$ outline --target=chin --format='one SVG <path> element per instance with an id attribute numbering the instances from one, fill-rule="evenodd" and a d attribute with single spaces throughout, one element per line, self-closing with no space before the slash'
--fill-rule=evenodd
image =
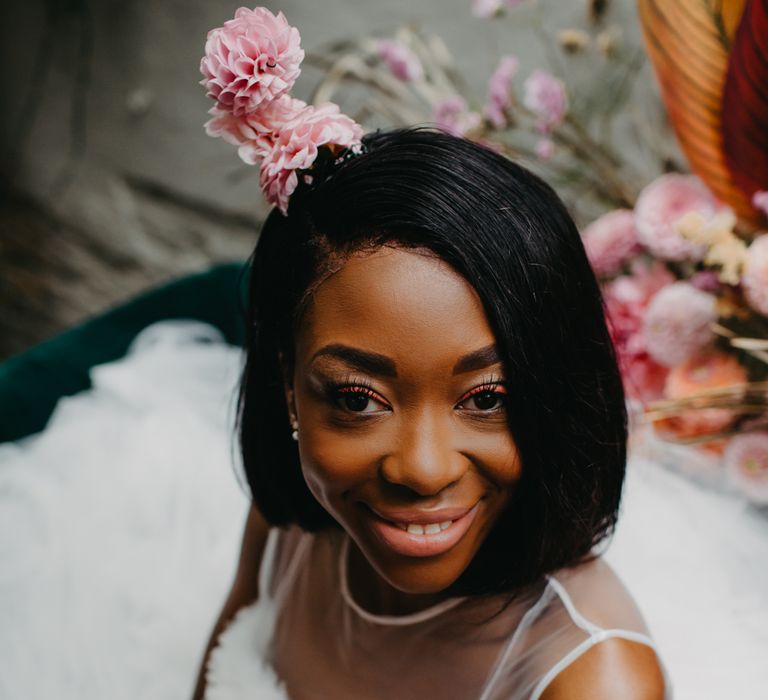
<path id="1" fill-rule="evenodd" d="M 435 557 L 407 557 L 383 551 L 377 546 L 372 552 L 366 542 L 366 546 L 361 548 L 369 562 L 377 572 L 388 584 L 404 593 L 414 595 L 426 595 L 439 593 L 450 587 L 465 571 L 472 559 L 458 552 L 458 547 Z"/>

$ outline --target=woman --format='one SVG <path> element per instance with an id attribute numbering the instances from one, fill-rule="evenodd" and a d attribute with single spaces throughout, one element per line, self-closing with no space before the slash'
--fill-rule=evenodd
<path id="1" fill-rule="evenodd" d="M 574 224 L 553 189 L 525 169 L 476 143 L 424 128 L 364 136 L 362 153 L 327 165 L 294 191 L 285 215 L 275 209 L 265 224 L 252 259 L 249 297 L 247 361 L 241 387 L 240 437 L 245 471 L 253 498 L 235 581 L 210 640 L 209 698 L 234 697 L 244 667 L 227 662 L 244 649 L 243 628 L 260 641 L 286 697 L 301 698 L 508 698 L 663 698 L 671 695 L 668 681 L 637 606 L 596 548 L 615 528 L 625 470 L 627 423 L 621 380 L 605 323 L 599 290 Z M 258 619 L 243 614 L 220 636 L 239 609 L 262 610 Z M 205 695 L 204 662 L 195 696 Z"/>

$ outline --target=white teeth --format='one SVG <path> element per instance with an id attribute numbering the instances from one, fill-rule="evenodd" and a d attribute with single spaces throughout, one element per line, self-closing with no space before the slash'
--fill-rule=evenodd
<path id="1" fill-rule="evenodd" d="M 393 523 L 399 528 L 412 534 L 426 535 L 436 534 L 450 527 L 453 522 L 454 521 L 449 520 L 439 523 L 430 523 L 426 525 L 417 524 L 413 523 L 409 524 L 403 523 Z"/>

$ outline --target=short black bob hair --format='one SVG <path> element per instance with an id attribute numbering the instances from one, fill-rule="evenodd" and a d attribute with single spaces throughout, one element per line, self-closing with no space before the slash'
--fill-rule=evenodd
<path id="1" fill-rule="evenodd" d="M 292 196 L 287 216 L 274 209 L 266 220 L 251 259 L 247 312 L 247 355 L 240 391 L 238 428 L 245 475 L 256 507 L 273 527 L 297 524 L 308 532 L 341 526 L 316 500 L 303 480 L 296 441 L 292 440 L 278 354 L 282 352 L 293 368 L 295 328 L 311 298 L 312 287 L 352 252 L 386 244 L 429 249 L 459 272 L 477 290 L 497 342 L 509 387 L 508 423 L 521 458 L 522 474 L 508 506 L 470 564 L 449 590 L 458 596 L 517 591 L 540 580 L 544 574 L 595 556 L 594 547 L 613 531 L 617 518 L 626 463 L 627 419 L 622 382 L 605 319 L 602 298 L 576 226 L 553 189 L 527 169 L 477 143 L 423 126 L 368 134 L 363 138 L 367 151 L 342 163 L 308 187 L 301 184 Z"/>

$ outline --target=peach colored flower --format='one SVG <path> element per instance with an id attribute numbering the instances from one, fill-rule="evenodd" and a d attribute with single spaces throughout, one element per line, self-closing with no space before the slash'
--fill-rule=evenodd
<path id="1" fill-rule="evenodd" d="M 751 306 L 760 313 L 768 316 L 768 233 L 755 238 L 748 247 L 746 254 L 746 258 L 742 273 L 741 282 L 745 297 Z"/>
<path id="2" fill-rule="evenodd" d="M 737 435 L 732 438 L 726 447 L 723 455 L 726 472 L 731 482 L 752 501 L 764 505 L 768 505 L 768 432 L 756 432 Z"/>
<path id="3" fill-rule="evenodd" d="M 480 125 L 482 119 L 479 113 L 468 110 L 468 106 L 464 98 L 458 95 L 454 95 L 440 101 L 434 105 L 432 118 L 438 127 L 456 136 L 463 136 Z"/>
<path id="4" fill-rule="evenodd" d="M 568 102 L 564 83 L 549 73 L 540 69 L 534 69 L 524 83 L 524 96 L 523 101 L 524 105 L 538 116 L 537 129 L 542 133 L 547 133 L 564 119 L 568 108 Z"/>
<path id="5" fill-rule="evenodd" d="M 421 62 L 411 49 L 400 41 L 393 39 L 381 39 L 376 42 L 377 53 L 379 57 L 387 66 L 393 75 L 400 80 L 407 82 L 421 79 L 423 75 L 423 68 Z"/>
<path id="6" fill-rule="evenodd" d="M 714 333 L 710 325 L 717 320 L 716 297 L 698 289 L 686 282 L 678 281 L 662 289 L 653 296 L 646 311 L 643 323 L 643 333 L 648 351 L 655 360 L 668 367 L 673 367 L 688 359 L 713 340 Z"/>
<path id="7" fill-rule="evenodd" d="M 735 357 L 712 349 L 697 354 L 671 370 L 668 375 L 664 392 L 667 399 L 680 399 L 704 390 L 745 384 L 748 379 L 745 369 Z M 735 416 L 730 410 L 717 408 L 684 410 L 679 416 L 665 421 L 665 428 L 679 437 L 691 437 L 719 432 L 728 427 L 733 421 Z"/>
<path id="8" fill-rule="evenodd" d="M 634 214 L 631 210 L 619 209 L 605 214 L 586 226 L 582 234 L 582 238 L 586 252 L 595 273 L 599 276 L 609 276 L 617 273 L 628 259 L 640 249 L 637 239 L 637 234 L 634 222 Z"/>
<path id="9" fill-rule="evenodd" d="M 352 147 L 360 144 L 363 132 L 361 126 L 339 111 L 339 107 L 331 102 L 318 106 L 306 106 L 291 120 L 280 125 L 280 130 L 276 133 L 272 148 L 260 158 L 260 173 L 261 185 L 269 202 L 275 205 L 285 214 L 288 207 L 288 199 L 298 184 L 297 170 L 304 170 L 312 165 L 318 154 L 318 148 L 323 145 L 330 145 L 341 148 Z"/>
<path id="10" fill-rule="evenodd" d="M 671 173 L 663 175 L 652 182 L 641 191 L 635 206 L 635 219 L 639 241 L 660 259 L 678 261 L 687 259 L 700 260 L 705 254 L 706 246 L 702 244 L 695 244 L 685 238 L 676 228 L 677 222 L 686 214 L 693 211 L 698 212 L 708 220 L 722 207 L 697 176 Z"/>
<path id="11" fill-rule="evenodd" d="M 488 95 L 486 104 L 483 111 L 486 118 L 498 129 L 504 128 L 507 124 L 506 111 L 512 102 L 511 82 L 518 69 L 519 63 L 517 57 L 510 55 L 503 55 L 488 82 Z"/>
<path id="12" fill-rule="evenodd" d="M 220 108 L 237 116 L 248 114 L 259 108 L 265 101 L 273 100 L 289 91 L 300 73 L 299 66 L 304 57 L 304 52 L 300 47 L 300 36 L 298 30 L 288 24 L 282 12 L 275 16 L 267 8 L 259 7 L 252 10 L 241 6 L 236 12 L 234 18 L 208 33 L 204 56 L 201 61 L 200 70 L 205 77 L 200 83 L 206 87 L 208 96 L 215 100 Z"/>

